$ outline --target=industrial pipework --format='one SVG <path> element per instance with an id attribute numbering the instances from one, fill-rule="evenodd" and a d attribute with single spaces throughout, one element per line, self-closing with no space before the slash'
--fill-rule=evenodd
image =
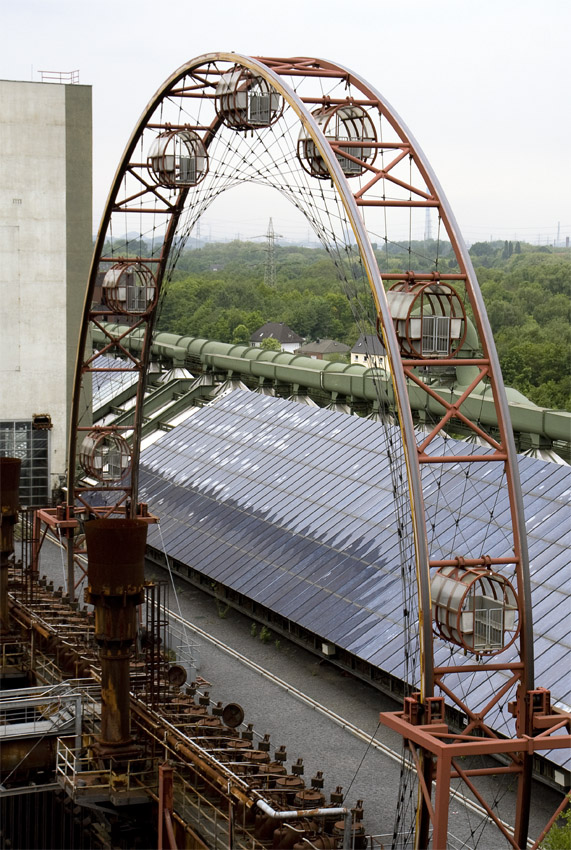
<path id="1" fill-rule="evenodd" d="M 130 735 L 130 665 L 131 649 L 137 634 L 137 606 L 144 601 L 144 561 L 147 531 L 147 524 L 140 520 L 118 519 L 100 519 L 86 522 L 85 527 L 88 558 L 88 587 L 85 593 L 85 601 L 95 606 L 95 639 L 100 648 L 102 709 L 101 718 L 101 734 L 97 745 L 101 754 L 117 757 L 132 753 L 133 742 Z"/>
<path id="2" fill-rule="evenodd" d="M 389 372 L 381 368 L 312 359 L 306 356 L 272 351 L 164 332 L 155 334 L 151 352 L 153 357 L 175 366 L 194 366 L 198 361 L 205 371 L 244 376 L 254 381 L 295 385 L 334 396 L 340 395 L 374 405 L 379 397 L 377 385 L 380 381 L 387 398 L 392 400 L 392 386 Z M 511 424 L 514 432 L 531 436 L 532 447 L 538 440 L 550 444 L 555 441 L 569 444 L 571 431 L 571 416 L 569 412 L 538 407 L 513 388 L 506 388 Z M 491 390 L 481 383 L 474 396 L 463 403 L 464 414 L 485 427 L 497 428 L 497 419 Z M 456 403 L 473 377 L 470 371 L 473 367 L 458 365 L 456 369 L 456 378 L 453 384 L 435 384 L 431 388 L 449 404 Z M 411 407 L 422 416 L 435 417 L 441 415 L 442 405 L 424 391 L 409 382 L 408 389 Z M 142 345 L 142 334 L 140 328 L 130 332 L 127 325 L 103 324 L 106 331 L 121 339 L 121 345 L 134 353 L 139 353 Z M 105 334 L 97 328 L 93 328 L 93 342 L 95 346 L 105 343 Z M 469 348 L 474 346 L 473 328 L 469 322 L 466 344 Z"/>

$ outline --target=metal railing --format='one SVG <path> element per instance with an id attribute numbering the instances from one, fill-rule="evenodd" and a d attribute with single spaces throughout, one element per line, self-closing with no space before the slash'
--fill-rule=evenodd
<path id="1" fill-rule="evenodd" d="M 33 738 L 49 735 L 74 734 L 77 746 L 81 744 L 82 717 L 82 692 L 66 683 L 56 685 L 27 688 L 7 691 L 0 701 L 0 742 L 20 738 Z"/>
<path id="2" fill-rule="evenodd" d="M 260 850 L 267 845 L 255 838 L 252 832 L 242 827 L 239 823 L 235 822 L 230 826 L 228 816 L 228 809 L 210 799 L 193 784 L 188 781 L 180 770 L 174 769 L 174 792 L 173 807 L 176 814 L 182 821 L 190 823 L 207 842 L 208 847 L 214 850 L 227 850 L 231 835 L 233 850 Z"/>
<path id="3" fill-rule="evenodd" d="M 20 670 L 23 672 L 27 669 L 27 661 L 23 647 L 16 644 L 6 642 L 0 645 L 0 663 L 3 669 L 10 668 Z"/>
<path id="4" fill-rule="evenodd" d="M 157 759 L 142 757 L 121 761 L 120 770 L 115 770 L 111 764 L 102 767 L 85 748 L 70 747 L 60 737 L 57 742 L 56 767 L 56 780 L 73 799 L 88 799 L 92 802 L 109 800 L 116 805 L 146 801 L 148 794 L 156 794 L 158 779 L 158 768 Z"/>
<path id="5" fill-rule="evenodd" d="M 79 84 L 79 69 L 71 71 L 38 71 L 41 77 L 41 82 L 46 82 L 66 84 Z"/>
<path id="6" fill-rule="evenodd" d="M 55 659 L 43 653 L 36 651 L 34 658 L 34 672 L 38 681 L 44 682 L 46 686 L 60 684 L 63 682 L 62 676 L 62 672 Z"/>

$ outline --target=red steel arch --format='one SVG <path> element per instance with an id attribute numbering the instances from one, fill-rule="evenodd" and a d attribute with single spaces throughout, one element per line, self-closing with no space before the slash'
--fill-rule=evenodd
<path id="1" fill-rule="evenodd" d="M 426 846 L 445 847 L 450 776 L 462 772 L 455 759 L 464 744 L 487 738 L 485 752 L 507 752 L 509 771 L 517 776 L 518 790 L 515 837 L 505 839 L 519 848 L 526 845 L 533 746 L 521 743 L 537 734 L 530 699 L 534 689 L 531 602 L 523 508 L 515 448 L 498 358 L 473 266 L 450 207 L 424 154 L 396 112 L 374 88 L 344 66 L 314 58 L 253 58 L 233 53 L 205 54 L 179 68 L 152 97 L 130 138 L 112 184 L 95 247 L 86 294 L 77 361 L 70 433 L 67 516 L 145 516 L 145 507 L 138 505 L 138 467 L 145 387 L 152 335 L 164 279 L 177 247 L 177 229 L 188 206 L 195 220 L 221 189 L 213 183 L 212 195 L 197 195 L 196 184 L 179 170 L 170 184 L 167 145 L 161 154 L 162 181 L 149 172 L 149 157 L 142 140 L 162 134 L 166 141 L 179 131 L 209 155 L 225 133 L 243 134 L 254 156 L 257 135 L 268 134 L 291 114 L 319 166 L 318 183 L 327 169 L 332 193 L 339 201 L 369 283 L 391 371 L 405 463 L 416 568 L 420 649 L 419 691 L 403 712 L 383 718 L 400 731 L 408 742 L 419 771 L 419 801 L 415 844 Z M 435 664 L 431 582 L 436 571 L 450 568 L 465 576 L 467 569 L 478 575 L 507 572 L 513 577 L 519 630 L 515 639 L 516 657 L 505 661 L 477 652 L 474 663 Z M 434 536 L 427 533 L 423 476 L 428 467 L 445 469 L 447 464 L 478 465 L 483 460 L 497 463 L 509 493 L 512 539 L 489 551 L 472 551 L 469 542 L 444 558 L 432 555 Z M 385 290 L 397 281 L 404 287 L 459 287 L 477 330 L 478 352 L 457 350 L 435 356 L 403 353 L 397 317 Z M 445 238 L 450 241 L 457 268 L 453 271 L 440 270 L 437 265 L 422 271 L 380 272 L 372 241 L 369 215 L 434 210 Z M 508 749 L 486 724 L 486 711 L 475 711 L 445 680 L 475 672 L 491 676 L 502 670 L 508 694 L 514 692 L 519 742 Z M 101 373 L 133 373 L 137 380 L 137 399 L 131 423 L 93 427 L 86 415 L 91 383 Z M 97 295 L 98 280 L 118 263 L 133 282 L 137 264 L 151 273 L 153 294 L 131 310 L 131 327 L 143 330 L 139 357 L 123 348 L 121 335 L 109 329 L 123 320 L 129 298 L 110 277 L 113 297 Z M 432 453 L 446 426 L 458 420 L 486 445 L 488 452 Z M 411 384 L 439 400 L 442 417 L 418 440 L 408 399 Z M 489 383 L 496 411 L 499 434 L 491 437 L 464 411 L 482 381 Z M 472 376 L 463 390 L 448 402 L 419 373 L 464 365 Z M 120 255 L 108 249 L 119 219 L 125 222 L 125 233 L 160 231 L 161 237 L 148 257 L 126 244 Z M 386 127 L 384 134 L 332 136 L 321 116 L 326 109 L 328 117 L 338 109 L 356 119 L 354 126 Z M 445 724 L 439 692 L 468 717 L 467 731 L 456 735 Z M 96 356 L 89 350 L 89 328 L 93 323 L 103 331 L 108 342 Z M 184 108 L 185 121 L 164 120 L 163 110 L 176 101 Z M 91 455 L 80 473 L 76 461 L 94 445 L 105 446 L 106 456 Z M 201 187 L 216 179 L 216 162 L 211 161 L 201 174 Z M 109 352 L 125 358 L 112 366 L 97 359 Z M 260 98 L 255 108 L 245 104 L 255 86 Z M 121 448 L 127 436 L 131 453 L 124 459 Z M 417 717 L 432 717 L 430 731 Z M 239 178 L 263 180 L 259 171 Z M 311 189 L 299 205 L 311 205 Z M 304 164 L 306 179 L 312 181 L 311 168 Z M 472 790 L 472 781 L 466 772 L 462 777 Z M 272 183 L 281 189 L 279 172 Z"/>

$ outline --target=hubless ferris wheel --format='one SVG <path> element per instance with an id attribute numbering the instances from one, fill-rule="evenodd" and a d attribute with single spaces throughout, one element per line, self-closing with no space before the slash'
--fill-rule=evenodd
<path id="1" fill-rule="evenodd" d="M 343 66 L 314 58 L 252 58 L 228 52 L 200 56 L 176 71 L 151 99 L 132 135 L 114 179 L 97 240 L 86 297 L 75 383 L 69 453 L 68 504 L 49 520 L 69 529 L 69 589 L 74 585 L 74 560 L 82 542 L 72 531 L 77 518 L 146 517 L 146 506 L 138 504 L 138 467 L 146 375 L 154 324 L 163 288 L 194 225 L 223 191 L 251 183 L 275 188 L 303 214 L 331 256 L 362 331 L 380 333 L 386 349 L 393 387 L 389 395 L 379 382 L 379 399 L 393 486 L 403 600 L 404 655 L 403 678 L 411 687 L 402 712 L 383 715 L 381 721 L 402 734 L 404 765 L 392 846 L 449 847 L 448 807 L 451 793 L 458 784 L 475 804 L 468 846 L 489 846 L 490 823 L 495 832 L 494 846 L 527 846 L 532 756 L 535 751 L 569 745 L 563 731 L 569 719 L 552 711 L 548 691 L 534 688 L 531 600 L 523 510 L 514 443 L 497 355 L 473 266 L 448 204 L 427 160 L 401 119 L 374 88 Z M 90 424 L 90 387 L 98 372 L 134 372 L 138 380 L 137 400 L 128 426 Z M 415 428 L 409 402 L 409 389 L 430 395 L 441 406 L 440 420 Z M 476 391 L 484 383 L 495 407 L 499 430 L 493 436 L 477 424 Z M 488 800 L 489 777 L 513 779 L 517 784 L 516 811 L 505 815 L 496 790 Z M 493 517 L 499 487 L 509 493 L 511 532 L 508 536 Z M 408 268 L 381 272 L 383 251 L 389 260 L 392 245 L 408 252 Z M 141 343 L 138 357 L 122 345 L 125 330 L 114 332 L 113 326 L 126 322 L 139 330 Z M 460 455 L 447 434 L 459 419 L 474 436 Z M 500 701 L 510 707 L 503 732 L 493 731 L 487 719 Z M 446 396 L 435 388 L 437 378 L 452 367 L 459 377 Z M 412 235 L 426 229 L 427 209 L 437 235 L 420 250 Z M 94 355 L 88 343 L 91 323 L 104 332 L 106 344 Z M 446 486 L 451 465 L 464 471 L 464 488 Z M 484 463 L 496 469 L 493 488 L 478 474 Z M 446 503 L 454 528 L 442 527 L 440 505 Z M 480 685 L 489 683 L 483 703 Z M 108 363 L 106 353 L 123 358 Z M 453 729 L 450 712 L 461 722 Z M 513 834 L 503 821 L 515 823 Z"/>

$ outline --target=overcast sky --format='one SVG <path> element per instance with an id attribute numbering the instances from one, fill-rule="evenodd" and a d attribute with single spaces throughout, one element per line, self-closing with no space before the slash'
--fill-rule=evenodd
<path id="1" fill-rule="evenodd" d="M 94 193 L 94 227 L 96 231 L 111 181 L 128 138 L 144 106 L 166 78 L 186 61 L 208 52 L 231 51 L 252 55 L 317 56 L 340 62 L 365 78 L 386 97 L 408 126 L 430 160 L 468 242 L 492 237 L 545 242 L 571 235 L 571 62 L 570 58 L 571 4 L 566 0 L 357 0 L 288 0 L 284 4 L 261 0 L 155 0 L 2 0 L 0 15 L 0 79 L 40 81 L 39 70 L 80 71 L 80 83 L 93 85 Z M 264 232 L 272 212 L 276 232 L 290 233 L 281 205 L 270 205 L 251 218 L 250 232 Z M 229 211 L 222 226 L 230 236 L 246 230 L 243 219 Z"/>

